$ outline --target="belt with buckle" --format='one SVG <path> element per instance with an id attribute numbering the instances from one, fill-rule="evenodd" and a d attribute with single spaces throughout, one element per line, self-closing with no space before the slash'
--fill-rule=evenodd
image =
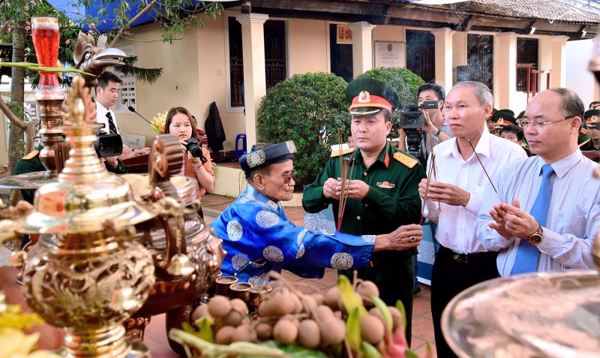
<path id="1" fill-rule="evenodd" d="M 469 264 L 486 263 L 491 261 L 495 261 L 497 256 L 497 252 L 486 252 L 468 253 L 464 253 L 456 252 L 445 247 L 441 246 L 439 250 L 439 254 L 445 255 L 451 258 L 454 262 L 465 264 Z"/>

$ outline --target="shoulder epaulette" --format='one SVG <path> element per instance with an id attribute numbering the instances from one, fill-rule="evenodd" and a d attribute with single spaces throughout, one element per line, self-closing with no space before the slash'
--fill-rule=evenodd
<path id="1" fill-rule="evenodd" d="M 418 160 L 411 156 L 401 151 L 397 151 L 399 152 L 394 153 L 393 158 L 396 160 L 407 167 L 412 169 L 417 163 L 418 165 Z"/>
<path id="2" fill-rule="evenodd" d="M 341 156 L 342 155 L 350 154 L 350 153 L 354 152 L 355 148 L 351 147 L 350 147 L 348 143 L 343 143 L 345 144 L 337 144 L 331 145 L 331 156 L 332 158 Z"/>
<path id="3" fill-rule="evenodd" d="M 32 159 L 39 154 L 39 150 L 33 150 L 22 158 L 22 159 L 26 160 L 30 160 Z"/>

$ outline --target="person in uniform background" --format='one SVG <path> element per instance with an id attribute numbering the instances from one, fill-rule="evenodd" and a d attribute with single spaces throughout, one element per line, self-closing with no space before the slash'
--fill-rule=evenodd
<path id="1" fill-rule="evenodd" d="M 21 159 L 17 160 L 15 164 L 14 173 L 16 175 L 34 172 L 47 171 L 40 159 L 39 156 L 41 148 L 41 144 L 39 147 L 26 155 Z M 21 189 L 21 194 L 24 200 L 32 204 L 34 200 L 35 190 L 31 189 Z"/>
<path id="2" fill-rule="evenodd" d="M 403 250 L 414 245 L 422 239 L 422 231 L 419 225 L 403 225 L 389 233 L 374 235 L 352 235 L 339 232 L 320 233 L 310 231 L 289 221 L 286 217 L 281 203 L 292 199 L 294 190 L 293 165 L 292 157 L 296 150 L 293 140 L 250 152 L 239 159 L 249 185 L 228 208 L 213 222 L 212 227 L 218 237 L 223 239 L 223 248 L 227 253 L 221 269 L 224 275 L 236 276 L 242 282 L 249 282 L 255 285 L 264 285 L 268 280 L 268 274 L 270 270 L 280 271 L 286 269 L 305 277 L 323 277 L 324 268 L 349 269 L 364 267 L 368 264 L 374 252 L 390 250 Z"/>
<path id="3" fill-rule="evenodd" d="M 437 225 L 435 238 L 441 244 L 434 262 L 431 281 L 431 305 L 437 353 L 439 357 L 456 357 L 446 342 L 441 329 L 442 313 L 449 302 L 459 293 L 465 289 L 485 280 L 497 277 L 496 260 L 497 252 L 489 251 L 476 240 L 476 218 L 481 203 L 484 197 L 493 195 L 493 191 L 484 190 L 488 178 L 485 171 L 493 180 L 496 173 L 507 163 L 526 158 L 526 154 L 520 145 L 491 134 L 486 124 L 486 119 L 490 116 L 493 103 L 493 97 L 488 87 L 480 82 L 464 81 L 457 84 L 449 91 L 444 108 L 444 115 L 455 137 L 436 146 L 429 158 L 427 171 L 431 177 L 422 180 L 419 186 L 419 193 L 425 202 L 424 216 Z M 505 113 L 499 113 L 496 124 L 504 119 Z"/>
<path id="4" fill-rule="evenodd" d="M 349 154 L 330 158 L 316 180 L 305 190 L 302 203 L 305 210 L 310 213 L 317 213 L 332 204 L 333 212 L 337 213 L 340 208 L 342 161 L 348 163 L 348 181 L 344 189 L 347 199 L 341 223 L 335 220 L 342 232 L 355 235 L 388 233 L 403 225 L 415 224 L 420 222 L 421 201 L 418 195 L 418 184 L 425 175 L 424 169 L 415 158 L 388 144 L 387 138 L 392 128 L 392 113 L 400 104 L 397 93 L 389 86 L 379 81 L 367 78 L 362 78 L 353 81 L 347 86 L 346 95 L 352 102 L 350 107 L 352 140 L 356 149 Z M 418 244 L 416 239 L 413 245 L 401 251 L 375 253 L 372 258 L 372 266 L 358 270 L 358 277 L 373 281 L 379 288 L 381 298 L 389 305 L 395 305 L 397 300 L 401 300 L 407 311 L 407 338 L 410 343 L 413 294 L 413 277 L 414 265 L 413 260 Z"/>
<path id="5" fill-rule="evenodd" d="M 600 109 L 600 101 L 593 101 L 589 104 L 589 108 L 590 110 L 595 109 Z"/>
<path id="6" fill-rule="evenodd" d="M 188 110 L 183 107 L 173 107 L 167 112 L 165 124 L 165 133 L 174 135 L 178 137 L 186 149 L 186 155 L 184 158 L 183 174 L 189 177 L 196 178 L 198 182 L 201 196 L 213 191 L 215 186 L 215 174 L 209 150 L 202 146 L 196 128 L 196 122 Z M 192 137 L 201 148 L 201 152 L 199 156 L 193 156 L 188 149 L 187 145 Z"/>
<path id="7" fill-rule="evenodd" d="M 590 150 L 594 150 L 596 151 L 600 150 L 600 109 L 590 109 L 584 113 L 584 120 L 589 132 L 590 136 Z"/>
<path id="8" fill-rule="evenodd" d="M 593 177 L 594 170 L 598 168 L 597 164 L 582 155 L 577 143 L 578 135 L 585 106 L 575 92 L 564 88 L 555 88 L 541 92 L 528 103 L 523 123 L 526 138 L 535 156 L 506 166 L 496 175 L 496 187 L 499 195 L 488 195 L 484 198 L 477 217 L 477 236 L 480 243 L 489 250 L 500 250 L 497 261 L 497 267 L 501 276 L 540 271 L 561 271 L 571 269 L 593 269 L 592 242 L 600 227 L 600 181 Z"/>
<path id="9" fill-rule="evenodd" d="M 513 125 L 518 126 L 517 120 L 514 115 L 513 111 L 509 109 L 501 109 L 494 112 L 492 116 L 492 120 L 494 124 L 493 130 L 491 132 L 499 137 L 501 131 L 504 127 Z"/>

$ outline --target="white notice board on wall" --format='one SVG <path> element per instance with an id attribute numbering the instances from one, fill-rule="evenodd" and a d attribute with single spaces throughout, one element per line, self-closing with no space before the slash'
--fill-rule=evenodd
<path id="1" fill-rule="evenodd" d="M 116 75 L 120 77 L 124 81 L 122 82 L 118 101 L 113 110 L 117 113 L 131 113 L 128 109 L 129 105 L 136 109 L 136 84 L 135 79 L 132 74 L 125 75 L 117 69 L 113 69 Z M 130 45 L 120 47 L 126 54 L 130 56 L 134 56 L 134 47 Z"/>
<path id="2" fill-rule="evenodd" d="M 375 42 L 374 50 L 375 52 L 375 67 L 405 67 L 406 63 L 405 54 L 405 43 L 401 42 Z"/>

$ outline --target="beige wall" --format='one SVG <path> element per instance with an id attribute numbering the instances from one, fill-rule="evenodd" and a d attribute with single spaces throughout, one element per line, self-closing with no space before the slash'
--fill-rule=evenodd
<path id="1" fill-rule="evenodd" d="M 2 112 L 0 110 L 0 165 L 7 165 L 8 163 L 8 159 L 7 138 L 7 134 L 6 136 L 7 130 L 6 119 Z"/>
<path id="2" fill-rule="evenodd" d="M 137 65 L 141 67 L 160 67 L 164 70 L 158 81 L 152 84 L 136 81 L 137 111 L 149 119 L 159 112 L 164 112 L 174 106 L 184 106 L 198 118 L 198 126 L 202 129 L 207 116 L 210 103 L 215 100 L 219 109 L 223 125 L 227 135 L 226 149 L 232 149 L 235 135 L 244 131 L 243 113 L 235 112 L 227 112 L 226 100 L 227 88 L 226 80 L 224 19 L 221 17 L 213 21 L 208 19 L 203 28 L 191 30 L 171 44 L 162 42 L 160 28 L 156 25 L 143 26 L 135 31 L 135 42 L 121 44 L 126 45 L 133 44 L 135 53 L 138 58 Z M 127 133 L 147 136 L 147 144 L 151 141 L 155 134 L 142 120 L 133 115 L 119 114 L 118 119 L 121 130 Z"/>
<path id="3" fill-rule="evenodd" d="M 288 74 L 292 75 L 310 72 L 329 72 L 328 61 L 328 23 L 324 21 L 296 19 L 289 19 L 287 28 L 288 64 Z"/>

